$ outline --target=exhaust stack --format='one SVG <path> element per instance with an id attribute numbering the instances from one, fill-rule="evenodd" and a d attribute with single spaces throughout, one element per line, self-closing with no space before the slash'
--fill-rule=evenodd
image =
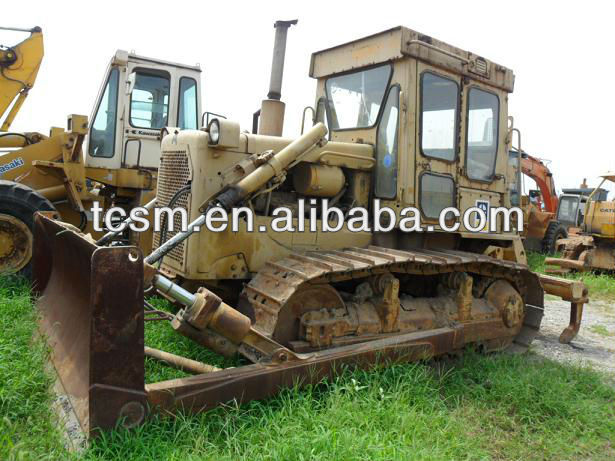
<path id="1" fill-rule="evenodd" d="M 298 20 L 291 20 L 289 21 L 276 21 L 274 27 L 276 30 L 273 54 L 269 91 L 266 99 L 262 101 L 260 113 L 260 121 L 258 133 L 263 135 L 278 136 L 282 135 L 284 119 L 285 105 L 281 100 L 281 91 L 286 47 L 287 33 L 290 26 L 297 24 Z"/>

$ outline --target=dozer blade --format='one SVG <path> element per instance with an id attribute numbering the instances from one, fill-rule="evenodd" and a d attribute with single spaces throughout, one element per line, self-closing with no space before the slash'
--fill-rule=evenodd
<path id="1" fill-rule="evenodd" d="M 40 330 L 51 347 L 51 358 L 62 388 L 86 437 L 93 435 L 97 428 L 112 428 L 120 420 L 127 426 L 139 424 L 146 416 L 146 396 L 144 390 L 143 264 L 141 253 L 135 247 L 122 247 L 100 248 L 82 236 L 57 222 L 38 214 L 35 218 L 33 259 L 34 285 L 38 298 L 36 305 L 40 313 Z"/>

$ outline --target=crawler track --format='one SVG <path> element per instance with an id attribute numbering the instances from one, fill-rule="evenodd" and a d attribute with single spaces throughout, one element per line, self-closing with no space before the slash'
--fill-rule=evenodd
<path id="1" fill-rule="evenodd" d="M 350 248 L 342 250 L 315 251 L 302 254 L 293 254 L 279 261 L 267 263 L 241 292 L 240 309 L 253 317 L 256 328 L 268 335 L 272 335 L 281 310 L 294 293 L 307 285 L 332 284 L 354 279 L 360 279 L 385 272 L 396 274 L 435 275 L 453 272 L 463 272 L 508 281 L 519 291 L 526 305 L 523 326 L 510 348 L 517 352 L 526 349 L 538 332 L 543 312 L 543 290 L 537 275 L 532 273 L 527 266 L 508 261 L 498 260 L 487 256 L 452 250 L 437 250 L 416 249 L 404 251 L 374 246 L 363 248 Z"/>

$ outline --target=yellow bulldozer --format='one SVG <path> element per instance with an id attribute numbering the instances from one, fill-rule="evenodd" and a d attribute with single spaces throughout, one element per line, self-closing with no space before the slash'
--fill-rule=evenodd
<path id="1" fill-rule="evenodd" d="M 548 265 L 547 271 L 551 273 L 562 274 L 572 271 L 584 272 L 589 271 L 615 271 L 615 201 L 607 199 L 607 190 L 601 187 L 607 182 L 615 183 L 615 172 L 608 172 L 603 175 L 600 183 L 584 201 L 581 195 L 567 195 L 562 197 L 558 213 L 569 218 L 580 226 L 566 238 L 557 241 L 557 250 L 562 253 L 562 258 L 548 258 L 544 261 Z"/>
<path id="2" fill-rule="evenodd" d="M 17 45 L 0 47 L 0 118 L 3 122 L 0 134 L 0 273 L 19 273 L 29 278 L 31 269 L 33 213 L 39 211 L 50 213 L 92 235 L 102 237 L 102 233 L 93 229 L 92 203 L 99 202 L 103 208 L 120 207 L 127 211 L 138 205 L 153 204 L 160 153 L 161 128 L 171 125 L 186 129 L 197 129 L 201 122 L 200 68 L 144 57 L 118 50 L 111 59 L 89 123 L 85 115 L 69 115 L 66 128 L 51 128 L 49 135 L 29 132 L 19 133 L 9 131 L 12 122 L 34 84 L 43 56 L 43 36 L 40 27 L 31 29 L 0 28 L 8 31 L 29 33 L 28 37 Z M 151 233 L 120 235 L 147 251 L 151 246 Z"/>
<path id="3" fill-rule="evenodd" d="M 98 246 L 90 236 L 39 213 L 35 220 L 34 279 L 43 331 L 53 350 L 52 359 L 68 401 L 86 435 L 120 425 L 133 428 L 152 414 L 179 411 L 202 411 L 233 400 L 244 402 L 273 395 L 283 387 L 315 383 L 340 371 L 344 366 L 369 367 L 388 361 L 412 361 L 458 353 L 470 346 L 489 351 L 508 349 L 525 350 L 537 333 L 543 315 L 545 290 L 571 301 L 571 321 L 559 339 L 568 343 L 578 332 L 587 292 L 582 283 L 536 275 L 525 265 L 518 229 L 506 229 L 501 219 L 485 230 L 468 221 L 452 232 L 443 231 L 454 219 L 442 211 L 510 207 L 510 186 L 517 180 L 508 166 L 511 132 L 507 102 L 515 81 L 509 68 L 402 26 L 321 51 L 311 56 L 310 75 L 317 83 L 312 126 L 295 138 L 282 137 L 285 107 L 280 98 L 287 31 L 297 21 L 277 21 L 269 94 L 257 114 L 252 133 L 241 130 L 237 122 L 216 118 L 199 130 L 169 127 L 162 141 L 157 190 L 157 203 L 182 209 L 168 221 L 177 225 L 154 232 L 154 251 L 146 256 L 135 246 Z M 174 331 L 223 356 L 240 355 L 247 364 L 225 369 L 148 347 L 143 336 L 146 319 L 163 317 Z M 145 384 L 145 355 L 195 374 L 189 377 Z M 153 310 L 143 294 L 153 286 L 180 308 L 173 314 Z M 399 222 L 408 207 L 417 207 L 426 229 L 406 232 Z M 237 226 L 206 226 L 215 216 L 238 213 Z M 369 227 L 356 230 L 350 222 L 362 208 Z M 376 231 L 375 219 L 380 205 L 391 210 Z M 283 216 L 294 230 L 276 231 Z M 325 204 L 339 208 L 336 218 L 326 212 Z M 190 223 L 182 230 L 183 214 Z"/>

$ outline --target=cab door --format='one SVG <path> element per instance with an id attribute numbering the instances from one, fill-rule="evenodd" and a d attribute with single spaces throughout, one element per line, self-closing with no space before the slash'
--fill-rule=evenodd
<path id="1" fill-rule="evenodd" d="M 103 85 L 99 92 L 93 113 L 90 118 L 90 123 L 85 162 L 87 166 L 112 169 L 119 168 L 120 159 L 118 154 L 121 150 L 122 142 L 121 132 L 123 121 L 122 113 L 123 109 L 122 95 L 124 91 L 126 76 L 125 65 L 112 61 L 108 68 Z"/>
<path id="2" fill-rule="evenodd" d="M 460 170 L 459 182 L 460 212 L 472 207 L 477 207 L 483 210 L 487 217 L 487 222 L 480 232 L 490 233 L 489 213 L 492 207 L 506 206 L 506 179 L 508 171 L 509 157 L 507 146 L 507 113 L 505 93 L 477 82 L 471 82 L 464 86 L 462 94 L 463 105 L 462 110 L 463 127 L 461 131 Z M 503 229 L 501 220 L 495 223 L 498 234 Z M 467 229 L 462 226 L 462 231 Z"/>
<path id="3" fill-rule="evenodd" d="M 421 62 L 417 62 L 417 94 L 416 117 L 418 128 L 416 132 L 415 167 L 415 200 L 421 212 L 423 222 L 433 225 L 437 224 L 441 210 L 445 208 L 458 206 L 457 194 L 460 120 L 459 116 L 460 100 L 460 80 L 458 76 L 430 66 Z"/>

